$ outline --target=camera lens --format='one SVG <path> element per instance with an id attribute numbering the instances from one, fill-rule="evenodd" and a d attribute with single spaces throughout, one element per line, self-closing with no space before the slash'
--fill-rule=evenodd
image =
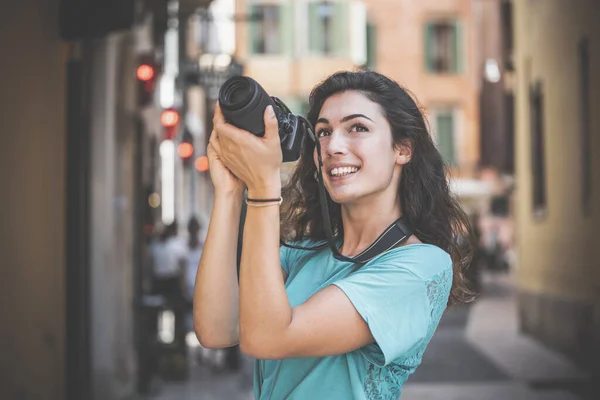
<path id="1" fill-rule="evenodd" d="M 265 131 L 264 120 L 264 112 L 267 106 L 271 105 L 275 106 L 272 99 L 267 93 L 256 81 L 251 78 L 242 76 L 236 76 L 227 80 L 221 87 L 219 94 L 219 103 L 226 121 L 240 128 L 248 131 L 258 136 L 263 136 Z"/>
<path id="2" fill-rule="evenodd" d="M 228 109 L 238 109 L 243 107 L 248 104 L 252 96 L 252 88 L 246 80 L 237 80 L 228 85 L 224 85 L 222 100 L 220 102 L 222 106 Z"/>

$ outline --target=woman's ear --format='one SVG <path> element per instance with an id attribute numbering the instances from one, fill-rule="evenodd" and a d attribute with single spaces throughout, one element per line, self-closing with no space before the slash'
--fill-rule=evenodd
<path id="1" fill-rule="evenodd" d="M 394 147 L 396 154 L 396 163 L 399 165 L 404 165 L 411 161 L 412 155 L 412 144 L 410 141 L 406 141 L 400 144 L 396 144 Z"/>

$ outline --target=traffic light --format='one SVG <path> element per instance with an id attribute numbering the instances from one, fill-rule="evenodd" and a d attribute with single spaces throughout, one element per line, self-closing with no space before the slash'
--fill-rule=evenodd
<path id="1" fill-rule="evenodd" d="M 195 151 L 194 146 L 194 139 L 192 134 L 187 130 L 184 130 L 182 139 L 177 148 L 177 152 L 179 156 L 182 160 L 184 167 L 189 168 L 193 164 L 194 160 L 194 155 Z"/>
<path id="2" fill-rule="evenodd" d="M 153 61 L 153 57 L 149 55 L 144 55 L 139 57 L 138 65 L 136 71 L 136 76 L 138 84 L 138 102 L 141 108 L 151 105 L 153 101 L 158 72 L 156 63 Z"/>
<path id="3" fill-rule="evenodd" d="M 200 172 L 205 172 L 209 170 L 209 168 L 208 157 L 204 155 L 205 156 L 200 156 L 195 160 L 194 165 L 197 171 Z"/>
<path id="4" fill-rule="evenodd" d="M 180 119 L 179 114 L 176 110 L 171 109 L 167 109 L 162 111 L 160 118 L 160 122 L 164 129 L 164 140 L 172 140 L 175 138 Z"/>

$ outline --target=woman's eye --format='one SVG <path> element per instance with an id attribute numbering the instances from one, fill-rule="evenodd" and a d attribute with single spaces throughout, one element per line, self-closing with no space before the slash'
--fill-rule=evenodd
<path id="1" fill-rule="evenodd" d="M 329 131 L 328 131 L 325 129 L 321 129 L 317 131 L 317 137 L 319 138 L 324 137 L 329 135 Z"/>
<path id="2" fill-rule="evenodd" d="M 355 124 L 351 126 L 350 131 L 363 132 L 368 132 L 368 130 L 364 125 L 360 124 Z"/>

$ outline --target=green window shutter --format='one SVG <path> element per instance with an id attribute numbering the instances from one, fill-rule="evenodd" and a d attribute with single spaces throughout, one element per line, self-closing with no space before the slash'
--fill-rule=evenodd
<path id="1" fill-rule="evenodd" d="M 436 138 L 439 151 L 446 162 L 450 164 L 455 164 L 454 131 L 454 119 L 451 111 L 437 113 L 436 120 Z"/>
<path id="2" fill-rule="evenodd" d="M 280 43 L 280 53 L 287 56 L 292 57 L 294 53 L 294 36 L 293 38 L 294 30 L 293 7 L 292 1 L 279 5 L 279 21 Z"/>
<path id="3" fill-rule="evenodd" d="M 424 52 L 426 71 L 431 72 L 435 72 L 434 57 L 434 48 L 435 44 L 434 42 L 435 38 L 434 33 L 434 26 L 432 23 L 428 23 L 425 25 L 424 36 Z"/>
<path id="4" fill-rule="evenodd" d="M 453 25 L 454 29 L 453 40 L 453 51 L 454 65 L 452 66 L 453 72 L 458 73 L 463 72 L 463 57 L 464 57 L 462 49 L 463 49 L 462 42 L 462 37 L 461 26 L 459 22 L 455 22 Z"/>
<path id="5" fill-rule="evenodd" d="M 323 53 L 324 49 L 323 36 L 324 38 L 324 28 L 320 17 L 318 4 L 313 2 L 308 3 L 309 33 L 309 52 L 319 54 Z"/>
<path id="6" fill-rule="evenodd" d="M 339 56 L 345 56 L 349 55 L 349 47 L 348 38 L 349 40 L 348 21 L 349 16 L 348 5 L 346 2 L 337 2 L 333 4 L 333 8 L 330 32 L 331 36 L 332 54 Z"/>
<path id="7" fill-rule="evenodd" d="M 249 50 L 250 54 L 258 54 L 258 46 L 260 30 L 257 25 L 261 23 L 258 19 L 252 19 L 248 25 L 248 30 Z M 249 15 L 253 17 L 257 16 L 260 11 L 258 5 L 249 5 Z"/>
<path id="8" fill-rule="evenodd" d="M 366 37 L 367 53 L 367 59 L 366 64 L 367 68 L 373 70 L 376 66 L 376 52 L 377 38 L 376 25 L 372 23 L 367 23 L 366 31 L 367 39 Z"/>

